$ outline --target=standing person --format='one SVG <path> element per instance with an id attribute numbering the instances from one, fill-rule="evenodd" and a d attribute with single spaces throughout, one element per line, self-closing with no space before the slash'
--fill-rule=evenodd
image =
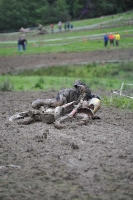
<path id="1" fill-rule="evenodd" d="M 58 28 L 60 32 L 62 29 L 62 22 L 60 20 L 58 23 Z"/>
<path id="2" fill-rule="evenodd" d="M 120 34 L 117 33 L 115 36 L 116 42 L 116 46 L 119 46 Z"/>
<path id="3" fill-rule="evenodd" d="M 67 25 L 68 31 L 70 28 L 70 22 L 68 22 Z"/>
<path id="4" fill-rule="evenodd" d="M 27 41 L 24 37 L 21 42 L 22 44 L 23 49 L 25 52 L 27 44 Z"/>
<path id="5" fill-rule="evenodd" d="M 54 31 L 54 24 L 51 24 L 51 33 L 55 32 Z"/>
<path id="6" fill-rule="evenodd" d="M 115 36 L 111 33 L 110 32 L 109 38 L 110 42 L 110 46 L 112 46 L 113 45 L 114 47 L 114 42 Z"/>
<path id="7" fill-rule="evenodd" d="M 65 21 L 64 25 L 64 29 L 66 32 L 67 27 L 67 23 Z"/>
<path id="8" fill-rule="evenodd" d="M 71 23 L 70 28 L 73 29 L 73 24 L 72 25 Z"/>
<path id="9" fill-rule="evenodd" d="M 109 38 L 107 32 L 104 36 L 104 45 L 105 47 L 109 44 L 108 43 Z"/>
<path id="10" fill-rule="evenodd" d="M 18 42 L 18 50 L 20 53 L 22 45 L 22 41 L 21 37 L 19 37 Z"/>

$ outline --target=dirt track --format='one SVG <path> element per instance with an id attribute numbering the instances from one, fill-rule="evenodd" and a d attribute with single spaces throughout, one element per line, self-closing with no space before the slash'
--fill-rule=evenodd
<path id="1" fill-rule="evenodd" d="M 133 60 L 133 49 L 109 49 L 107 50 L 102 50 L 93 52 L 89 52 L 69 53 L 52 53 L 48 54 L 28 55 L 23 55 L 11 57 L 0 57 L 0 74 L 9 72 L 13 72 L 18 70 L 29 69 L 35 69 L 35 68 L 59 65 L 68 65 L 72 64 L 73 65 L 80 64 L 84 64 L 96 62 L 107 62 L 123 60 Z"/>
<path id="2" fill-rule="evenodd" d="M 101 110 L 97 113 L 102 119 L 91 121 L 85 126 L 81 126 L 77 128 L 67 128 L 59 130 L 50 125 L 38 122 L 28 125 L 19 125 L 9 122 L 9 117 L 18 112 L 31 109 L 31 102 L 38 98 L 49 98 L 53 97 L 57 94 L 53 92 L 0 92 L 0 136 L 0 200 L 59 200 L 133 200 L 133 113 L 125 110 L 114 109 L 102 106 Z M 11 58 L 1 58 L 0 65 L 0 74 L 12 70 L 19 69 L 23 67 L 34 67 L 45 64 L 49 66 L 55 61 L 59 60 L 58 54 L 51 55 L 22 56 Z M 73 55 L 63 54 L 64 58 L 63 62 L 68 62 L 68 57 L 70 62 L 86 62 L 93 58 L 98 61 L 104 60 L 109 55 L 111 59 L 115 59 L 116 52 L 120 54 L 116 59 L 131 59 L 132 55 L 129 51 L 124 50 L 118 51 L 110 50 L 105 57 L 100 56 L 99 52 L 95 52 L 94 57 L 89 53 L 83 53 L 79 59 L 79 54 L 71 59 Z M 114 52 L 113 56 L 110 52 Z M 53 60 L 48 63 L 51 58 Z M 124 53 L 122 57 L 121 52 Z"/>

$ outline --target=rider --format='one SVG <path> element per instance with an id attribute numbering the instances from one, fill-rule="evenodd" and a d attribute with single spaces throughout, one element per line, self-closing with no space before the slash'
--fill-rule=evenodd
<path id="1" fill-rule="evenodd" d="M 89 88 L 85 83 L 81 82 L 81 80 L 76 80 L 74 84 L 74 88 L 64 89 L 60 90 L 57 94 L 56 98 L 52 99 L 39 99 L 35 100 L 32 104 L 32 106 L 34 109 L 38 109 L 42 106 L 56 107 L 59 106 L 63 105 L 67 103 L 69 103 L 73 101 L 79 102 L 77 101 L 79 101 L 82 94 L 84 93 L 84 99 L 87 100 L 93 97 L 91 95 L 91 90 Z"/>
<path id="2" fill-rule="evenodd" d="M 10 118 L 10 121 L 13 121 L 15 119 L 23 119 L 17 122 L 19 123 L 26 124 L 30 123 L 34 121 L 42 121 L 48 123 L 52 123 L 59 118 L 67 114 L 68 114 L 69 117 L 73 117 L 76 113 L 80 112 L 84 112 L 88 114 L 88 116 L 92 117 L 93 118 L 95 113 L 100 109 L 101 103 L 100 99 L 97 95 L 91 94 L 91 92 L 88 86 L 80 81 L 81 80 L 77 80 L 74 85 L 74 88 L 60 90 L 57 95 L 58 96 L 54 99 L 38 99 L 32 103 L 32 107 L 36 109 L 39 109 L 41 106 L 41 110 L 35 110 L 29 111 L 31 112 L 22 113 L 22 115 L 15 115 Z M 24 120 L 24 115 L 30 117 Z"/>
<path id="3" fill-rule="evenodd" d="M 38 99 L 32 103 L 32 107 L 36 109 L 39 109 L 41 106 L 48 107 L 46 106 L 56 108 L 54 109 L 46 108 L 43 115 L 43 112 L 42 114 L 42 122 L 43 120 L 48 122 L 49 120 L 52 122 L 65 114 L 70 113 L 70 115 L 74 116 L 74 113 L 79 112 L 77 111 L 81 108 L 88 108 L 90 109 L 86 112 L 91 112 L 92 119 L 93 118 L 95 113 L 100 109 L 101 105 L 100 97 L 94 94 L 91 94 L 91 91 L 87 85 L 79 80 L 76 80 L 74 84 L 74 88 L 67 89 L 63 89 L 59 91 L 55 99 Z M 51 120 L 49 117 L 51 114 Z M 47 116 L 48 118 L 45 117 Z"/>
<path id="4" fill-rule="evenodd" d="M 52 123 L 57 120 L 67 115 L 69 117 L 75 117 L 73 116 L 77 113 L 83 113 L 87 114 L 88 117 L 87 118 L 88 120 L 89 115 L 92 119 L 99 119 L 99 117 L 96 117 L 94 116 L 96 112 L 100 109 L 101 105 L 101 101 L 99 97 L 96 95 L 91 95 L 92 98 L 87 100 L 84 99 L 84 93 L 83 93 L 78 103 L 74 101 L 73 101 L 69 103 L 63 104 L 65 105 L 58 106 L 55 108 L 47 108 L 45 111 L 44 107 L 40 107 L 43 109 L 41 113 L 41 121 L 48 123 Z M 84 87 L 83 85 L 82 91 L 84 91 Z"/>

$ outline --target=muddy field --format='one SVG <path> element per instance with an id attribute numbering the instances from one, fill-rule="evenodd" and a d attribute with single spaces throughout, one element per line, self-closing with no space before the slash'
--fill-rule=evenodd
<path id="1" fill-rule="evenodd" d="M 51 91 L 47 92 L 0 92 L 0 168 L 0 200 L 88 200 L 133 200 L 133 112 L 102 106 L 100 110 L 97 114 L 101 119 L 91 121 L 86 125 L 75 128 L 68 127 L 60 130 L 55 128 L 53 124 L 49 125 L 41 122 L 37 122 L 27 125 L 18 125 L 13 122 L 9 122 L 9 117 L 15 113 L 31 109 L 31 102 L 38 98 L 53 98 L 57 93 Z M 64 60 L 59 54 L 28 56 L 21 56 L 10 58 L 0 58 L 0 74 L 13 70 L 24 68 L 35 67 L 46 64 L 51 67 L 60 58 L 62 58 L 62 63 L 67 62 L 73 63 L 78 62 L 89 62 L 97 57 L 97 61 L 104 61 L 107 56 L 102 52 L 95 52 L 92 57 L 91 53 L 77 54 L 64 54 Z M 125 50 L 105 52 L 113 59 L 131 59 L 133 51 Z M 116 58 L 116 52 L 118 53 Z"/>
<path id="2" fill-rule="evenodd" d="M 71 65 L 84 64 L 96 62 L 102 62 L 100 63 L 110 62 L 129 61 L 133 61 L 133 49 L 112 49 L 114 48 L 106 50 L 100 50 L 93 52 L 88 52 L 68 53 L 50 53 L 46 54 L 30 55 L 24 55 L 8 57 L 0 57 L 0 74 L 17 71 L 25 69 L 33 69 L 41 67 L 56 66 Z"/>

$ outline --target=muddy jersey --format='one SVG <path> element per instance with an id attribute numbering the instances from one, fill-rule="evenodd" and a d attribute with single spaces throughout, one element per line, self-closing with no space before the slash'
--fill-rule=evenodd
<path id="1" fill-rule="evenodd" d="M 85 88 L 85 93 L 84 100 L 88 100 L 88 96 L 92 95 L 91 94 L 91 91 L 87 85 L 84 83 L 80 81 L 82 80 L 76 80 L 74 84 L 74 88 L 67 89 L 63 89 L 58 92 L 56 99 L 57 101 L 61 101 L 63 104 L 68 103 L 74 101 L 78 101 L 82 93 L 81 90 L 80 86 L 84 86 Z"/>
<path id="2" fill-rule="evenodd" d="M 81 88 L 72 88 L 68 89 L 63 89 L 59 91 L 56 97 L 56 100 L 59 101 L 60 101 L 64 104 L 74 101 L 78 101 L 82 94 L 81 90 L 79 89 Z M 87 89 L 86 87 L 85 95 L 84 96 L 84 100 L 87 100 L 91 98 L 91 92 L 88 87 Z"/>
<path id="3" fill-rule="evenodd" d="M 74 88 L 69 88 L 71 89 L 63 89 L 59 91 L 56 97 L 57 102 L 58 101 L 61 101 L 63 104 L 68 103 L 73 101 L 77 101 L 79 98 L 81 94 L 79 90 L 78 92 L 78 90 Z"/>

